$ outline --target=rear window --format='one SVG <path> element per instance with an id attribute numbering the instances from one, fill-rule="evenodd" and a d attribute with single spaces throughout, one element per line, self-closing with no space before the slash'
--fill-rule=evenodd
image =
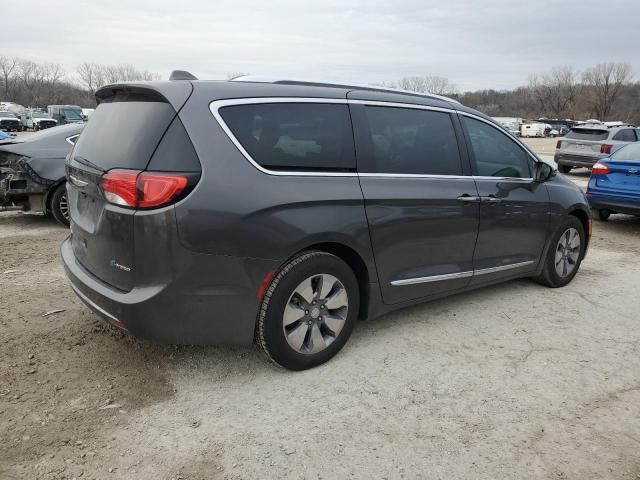
<path id="1" fill-rule="evenodd" d="M 634 143 L 623 147 L 614 153 L 611 157 L 614 160 L 625 161 L 640 162 L 640 144 Z"/>
<path id="2" fill-rule="evenodd" d="M 266 168 L 276 170 L 299 170 L 350 171 L 355 170 L 355 153 L 349 113 L 347 105 L 337 104 L 291 103 L 271 103 L 228 106 L 220 109 L 220 114 L 234 136 L 254 161 Z"/>
<path id="3" fill-rule="evenodd" d="M 172 106 L 167 103 L 155 101 L 116 101 L 100 104 L 92 115 L 91 121 L 87 123 L 82 135 L 78 138 L 74 151 L 74 157 L 81 157 L 105 170 L 116 168 L 144 169 L 149 161 L 154 150 L 176 114 Z"/>
<path id="4" fill-rule="evenodd" d="M 608 130 L 593 129 L 577 128 L 572 128 L 565 138 L 570 139 L 583 140 L 598 141 L 602 141 L 607 139 L 609 134 Z"/>

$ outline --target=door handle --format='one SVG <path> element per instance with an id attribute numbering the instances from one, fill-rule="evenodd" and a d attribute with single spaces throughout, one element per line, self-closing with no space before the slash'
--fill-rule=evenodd
<path id="1" fill-rule="evenodd" d="M 502 201 L 501 199 L 491 195 L 492 196 L 489 196 L 481 197 L 481 201 L 484 203 L 487 203 L 491 205 L 494 205 L 501 202 Z"/>
<path id="2" fill-rule="evenodd" d="M 464 194 L 458 197 L 457 196 L 457 201 L 459 201 L 465 203 L 476 203 L 481 201 L 481 197 L 468 195 L 469 194 Z"/>

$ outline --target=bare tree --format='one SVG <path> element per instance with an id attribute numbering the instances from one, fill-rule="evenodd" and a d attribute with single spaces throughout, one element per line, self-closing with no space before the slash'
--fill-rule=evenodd
<path id="1" fill-rule="evenodd" d="M 16 56 L 11 58 L 4 56 L 0 55 L 0 72 L 2 76 L 4 90 L 4 94 L 5 100 L 9 99 L 10 90 L 10 86 L 14 71 L 19 64 L 19 60 Z"/>
<path id="2" fill-rule="evenodd" d="M 577 73 L 569 66 L 554 68 L 551 72 L 541 75 L 532 75 L 530 78 L 530 85 L 531 92 L 545 114 L 550 114 L 557 118 L 570 111 L 575 103 L 582 86 L 577 81 Z"/>
<path id="3" fill-rule="evenodd" d="M 17 76 L 28 93 L 29 104 L 36 104 L 40 103 L 40 91 L 39 91 L 44 79 L 44 69 L 41 65 L 29 60 L 23 60 L 19 62 L 17 69 Z"/>
<path id="4" fill-rule="evenodd" d="M 585 71 L 583 75 L 583 80 L 585 84 L 591 87 L 590 89 L 593 96 L 592 104 L 595 115 L 601 120 L 606 120 L 610 115 L 613 105 L 619 94 L 622 87 L 630 82 L 633 77 L 631 67 L 628 63 L 615 63 L 611 62 L 597 65 Z"/>
<path id="5" fill-rule="evenodd" d="M 447 78 L 438 76 L 413 76 L 411 77 L 404 77 L 398 82 L 397 87 L 401 89 L 423 93 L 431 93 L 441 95 L 454 95 L 457 91 L 455 84 L 451 83 Z"/>

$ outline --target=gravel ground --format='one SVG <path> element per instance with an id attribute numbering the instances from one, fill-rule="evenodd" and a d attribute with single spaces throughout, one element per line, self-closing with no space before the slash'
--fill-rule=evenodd
<path id="1" fill-rule="evenodd" d="M 573 284 L 553 291 L 523 279 L 407 309 L 358 325 L 348 345 L 333 361 L 313 370 L 294 374 L 274 367 L 256 349 L 159 346 L 125 337 L 100 322 L 70 291 L 60 266 L 58 247 L 68 230 L 43 217 L 6 212 L 0 215 L 0 479 L 106 479 L 422 478 L 463 479 L 471 478 L 640 479 L 640 300 L 637 292 L 640 275 L 640 218 L 616 215 L 607 223 L 595 222 L 590 252 Z M 579 171 L 569 177 L 582 184 L 589 177 Z"/>

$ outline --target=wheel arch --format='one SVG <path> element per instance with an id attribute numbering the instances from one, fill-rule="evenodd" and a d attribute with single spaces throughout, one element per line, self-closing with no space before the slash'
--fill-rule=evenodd
<path id="1" fill-rule="evenodd" d="M 583 227 L 585 235 L 586 242 L 585 249 L 585 254 L 590 241 L 591 233 L 591 218 L 589 214 L 580 208 L 575 208 L 569 212 L 569 215 L 576 217 L 581 223 Z"/>
<path id="2" fill-rule="evenodd" d="M 45 214 L 50 214 L 51 210 L 51 203 L 53 194 L 58 187 L 65 184 L 67 178 L 62 178 L 57 181 L 51 185 L 45 194 L 44 205 Z"/>
<path id="3" fill-rule="evenodd" d="M 356 250 L 342 243 L 334 242 L 324 242 L 311 245 L 303 250 L 317 250 L 332 254 L 344 261 L 350 267 L 357 279 L 360 292 L 359 319 L 367 318 L 369 311 L 371 275 L 362 256 Z"/>

